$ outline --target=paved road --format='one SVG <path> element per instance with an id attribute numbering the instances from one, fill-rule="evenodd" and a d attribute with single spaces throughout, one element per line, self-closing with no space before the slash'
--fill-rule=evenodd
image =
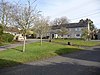
<path id="1" fill-rule="evenodd" d="M 34 62 L 29 63 L 25 64 L 10 68 L 2 69 L 0 69 L 0 75 L 100 75 L 100 46 L 96 46 L 98 47 L 94 47 L 90 49 L 83 51 L 76 52 L 65 55 L 53 57 L 54 58 L 50 58 L 46 60 Z"/>
<path id="2" fill-rule="evenodd" d="M 9 49 L 10 48 L 14 48 L 18 46 L 22 46 L 23 44 L 23 42 L 19 42 L 17 43 L 4 46 L 0 46 L 0 51 Z M 26 42 L 26 44 L 29 44 L 30 43 L 39 41 L 39 39 L 27 39 Z"/>

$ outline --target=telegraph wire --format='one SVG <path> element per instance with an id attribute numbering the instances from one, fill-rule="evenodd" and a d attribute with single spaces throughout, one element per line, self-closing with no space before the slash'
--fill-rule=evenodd
<path id="1" fill-rule="evenodd" d="M 74 20 L 79 19 L 84 17 L 93 16 L 99 14 L 100 14 L 100 10 L 99 12 L 97 12 L 89 14 L 82 16 L 70 19 L 70 20 Z"/>

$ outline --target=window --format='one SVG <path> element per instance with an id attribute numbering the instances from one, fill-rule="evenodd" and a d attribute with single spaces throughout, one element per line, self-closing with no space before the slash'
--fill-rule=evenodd
<path id="1" fill-rule="evenodd" d="M 70 37 L 69 33 L 67 36 Z"/>
<path id="2" fill-rule="evenodd" d="M 81 31 L 81 28 L 75 28 L 75 31 Z"/>
<path id="3" fill-rule="evenodd" d="M 80 34 L 76 34 L 76 37 L 80 37 L 82 35 Z"/>

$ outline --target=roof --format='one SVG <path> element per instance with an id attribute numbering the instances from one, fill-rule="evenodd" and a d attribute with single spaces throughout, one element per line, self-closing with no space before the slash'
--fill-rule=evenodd
<path id="1" fill-rule="evenodd" d="M 52 29 L 60 29 L 61 27 L 72 28 L 85 27 L 87 27 L 88 24 L 85 22 L 83 23 L 72 23 L 60 25 L 56 25 L 52 26 Z"/>
<path id="2" fill-rule="evenodd" d="M 5 30 L 7 32 L 14 32 L 19 33 L 19 32 L 18 28 L 14 27 L 6 27 Z"/>

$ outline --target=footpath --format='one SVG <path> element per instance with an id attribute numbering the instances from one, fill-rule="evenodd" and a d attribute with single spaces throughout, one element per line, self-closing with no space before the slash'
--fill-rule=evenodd
<path id="1" fill-rule="evenodd" d="M 23 44 L 23 42 L 18 42 L 16 43 L 3 46 L 0 46 L 0 51 L 6 50 L 10 48 L 14 48 L 18 46 L 22 46 Z M 40 41 L 39 39 L 27 39 L 26 41 L 26 45 L 27 44 Z"/>

